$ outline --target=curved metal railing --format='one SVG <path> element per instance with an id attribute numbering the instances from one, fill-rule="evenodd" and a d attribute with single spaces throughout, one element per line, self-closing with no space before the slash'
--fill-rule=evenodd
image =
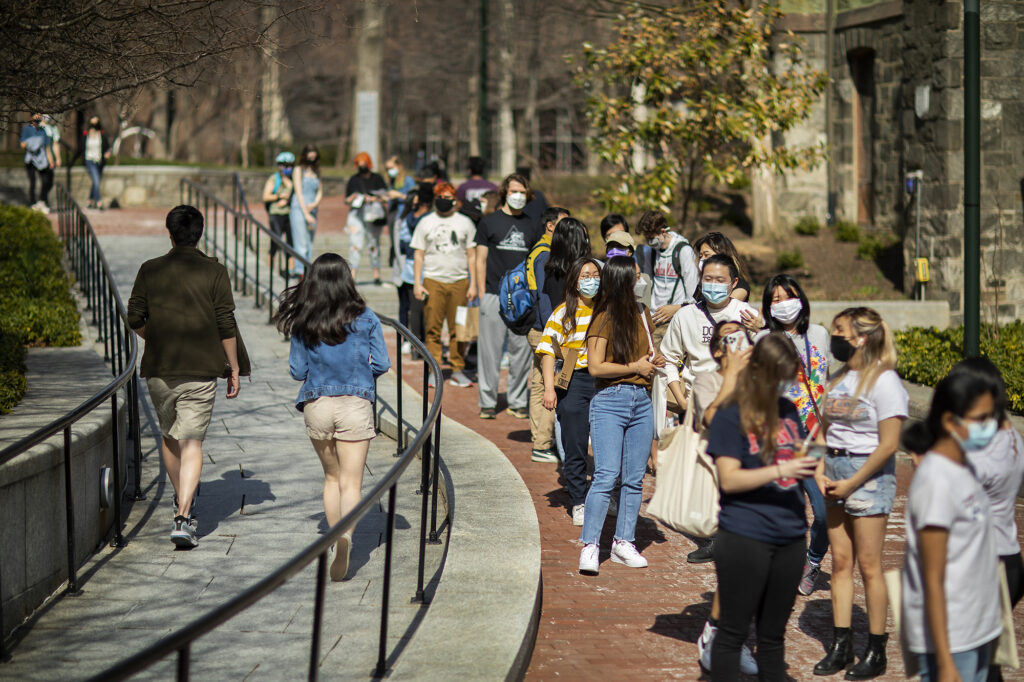
<path id="1" fill-rule="evenodd" d="M 396 463 L 359 504 L 325 534 L 268 576 L 220 606 L 144 650 L 97 675 L 94 680 L 123 680 L 151 666 L 169 655 L 177 653 L 177 680 L 189 680 L 192 643 L 270 594 L 315 560 L 317 564 L 314 609 L 310 646 L 308 679 L 318 679 L 321 631 L 329 549 L 387 494 L 388 501 L 381 622 L 377 664 L 373 675 L 380 678 L 387 673 L 387 635 L 392 553 L 398 481 L 417 456 L 421 455 L 421 508 L 417 588 L 413 601 L 427 604 L 424 586 L 426 542 L 438 542 L 437 509 L 439 478 L 439 452 L 443 382 L 440 367 L 417 337 L 397 321 L 379 314 L 382 323 L 393 328 L 396 334 L 398 388 L 396 410 L 398 425 Z M 274 268 L 260 275 L 261 245 L 276 244 L 282 259 L 294 258 L 309 266 L 309 262 L 255 218 L 247 208 L 229 205 L 192 181 L 181 180 L 181 200 L 203 210 L 207 222 L 203 238 L 207 253 L 224 257 L 237 289 L 245 293 L 252 284 L 258 307 L 265 301 L 271 308 L 274 298 Z M 405 445 L 402 413 L 402 340 L 408 341 L 423 360 L 422 425 Z M 428 380 L 432 373 L 437 389 L 428 403 Z M 433 507 L 428 531 L 428 503 Z M 244 202 L 244 194 L 235 194 L 236 201 Z"/>
<path id="2" fill-rule="evenodd" d="M 56 187 L 58 227 L 69 265 L 87 302 L 86 310 L 91 312 L 91 321 L 97 328 L 104 347 L 104 360 L 110 363 L 114 377 L 110 383 L 74 409 L 15 442 L 0 450 L 0 466 L 55 435 L 62 432 L 67 545 L 68 593 L 75 594 L 79 592 L 76 563 L 74 498 L 76 483 L 71 474 L 71 426 L 109 401 L 112 412 L 112 470 L 114 474 L 114 534 L 112 545 L 124 546 L 122 506 L 121 468 L 118 408 L 118 392 L 122 387 L 127 391 L 128 435 L 133 444 L 133 458 L 135 499 L 142 499 L 140 481 L 141 445 L 139 433 L 139 397 L 137 365 L 138 345 L 134 334 L 128 324 L 126 310 L 109 267 L 89 220 L 64 186 L 59 183 Z M 0 632 L 0 660 L 10 658 Z M 0 624 L 4 621 L 0 602 Z"/>

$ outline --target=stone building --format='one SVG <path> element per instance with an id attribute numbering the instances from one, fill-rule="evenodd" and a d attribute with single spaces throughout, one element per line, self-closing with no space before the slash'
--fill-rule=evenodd
<path id="1" fill-rule="evenodd" d="M 833 85 L 809 122 L 788 139 L 803 144 L 827 136 L 831 162 L 778 182 L 780 217 L 791 224 L 804 214 L 853 221 L 867 229 L 893 233 L 903 239 L 904 292 L 917 294 L 914 272 L 917 243 L 916 199 L 920 198 L 920 256 L 929 258 L 931 274 L 926 297 L 947 297 L 955 322 L 962 316 L 963 258 L 963 3 L 934 0 L 783 0 L 783 27 L 804 37 L 810 66 L 829 69 Z M 1024 220 L 1021 189 L 1024 182 L 1024 79 L 1016 70 L 1024 60 L 1024 0 L 986 0 L 981 3 L 982 321 L 1005 321 L 1024 317 Z M 917 198 L 906 192 L 906 175 L 919 170 L 923 177 Z"/>

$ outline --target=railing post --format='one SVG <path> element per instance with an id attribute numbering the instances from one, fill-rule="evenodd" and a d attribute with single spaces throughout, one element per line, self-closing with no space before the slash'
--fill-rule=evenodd
<path id="1" fill-rule="evenodd" d="M 439 476 L 441 421 L 441 414 L 438 412 L 434 426 L 434 435 L 433 444 L 434 448 L 432 484 L 432 499 L 431 528 L 429 540 L 430 544 L 440 544 L 440 541 L 437 530 L 437 520 L 438 490 L 440 481 Z"/>
<path id="2" fill-rule="evenodd" d="M 311 640 L 308 680 L 314 682 L 319 678 L 319 654 L 321 646 L 321 637 L 323 610 L 325 591 L 328 553 L 326 549 L 318 558 L 316 578 L 316 584 L 313 619 L 313 628 Z"/>
<path id="3" fill-rule="evenodd" d="M 145 500 L 146 496 L 142 490 L 141 477 L 141 467 L 142 463 L 141 452 L 140 404 L 139 381 L 139 376 L 137 368 L 133 373 L 130 384 L 132 396 L 129 407 L 131 418 L 131 431 L 133 443 L 133 458 L 134 464 L 133 468 L 134 488 L 134 499 L 138 501 Z"/>
<path id="4" fill-rule="evenodd" d="M 178 651 L 178 658 L 177 663 L 176 678 L 178 682 L 188 682 L 190 675 L 190 652 L 191 642 L 183 645 Z"/>
<path id="5" fill-rule="evenodd" d="M 374 675 L 376 677 L 383 677 L 386 671 L 387 636 L 388 624 L 389 595 L 391 575 L 392 551 L 393 542 L 397 481 L 389 488 L 384 573 L 382 596 L 382 608 L 378 659 Z"/>
<path id="6" fill-rule="evenodd" d="M 78 585 L 75 555 L 76 551 L 74 534 L 75 530 L 73 493 L 72 486 L 71 448 L 71 426 L 67 425 L 63 430 L 64 450 L 65 497 L 67 536 L 68 594 L 75 595 L 80 593 Z"/>
<path id="7" fill-rule="evenodd" d="M 3 615 L 3 603 L 1 598 L 0 601 L 0 662 L 8 662 L 11 658 L 10 654 L 7 649 L 3 629 L 4 618 Z M 2 595 L 2 570 L 0 570 L 0 595 Z"/>
<path id="8" fill-rule="evenodd" d="M 122 533 L 121 487 L 120 464 L 120 439 L 119 420 L 117 402 L 117 391 L 115 390 L 111 397 L 112 412 L 111 416 L 113 448 L 112 467 L 114 482 L 113 497 L 115 533 L 111 546 L 122 547 L 126 545 Z"/>
<path id="9" fill-rule="evenodd" d="M 424 583 L 425 567 L 425 552 L 427 533 L 428 498 L 429 484 L 429 458 L 422 453 L 429 451 L 431 438 L 428 436 L 421 447 L 421 474 L 420 488 L 416 493 L 421 495 L 420 527 L 418 537 L 417 589 L 412 602 L 425 603 Z M 401 390 L 401 383 L 398 388 Z"/>
<path id="10" fill-rule="evenodd" d="M 404 431 L 403 408 L 403 385 L 402 352 L 403 338 L 401 333 L 396 326 L 396 339 L 397 357 L 396 362 L 397 384 L 396 412 L 397 416 L 397 426 L 396 441 L 397 445 L 395 457 L 400 457 L 404 449 Z"/>

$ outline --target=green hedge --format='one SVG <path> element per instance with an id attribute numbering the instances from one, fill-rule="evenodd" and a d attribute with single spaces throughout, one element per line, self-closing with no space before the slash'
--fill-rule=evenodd
<path id="1" fill-rule="evenodd" d="M 77 346 L 81 341 L 78 310 L 69 289 L 70 281 L 61 264 L 62 249 L 49 220 L 37 212 L 19 207 L 0 205 L 0 413 L 7 413 L 19 402 L 25 391 L 24 366 L 24 346 Z"/>
<path id="2" fill-rule="evenodd" d="M 895 332 L 895 340 L 899 351 L 898 372 L 906 380 L 930 386 L 937 384 L 962 357 L 963 337 L 963 326 L 943 330 L 917 327 Z M 1019 413 L 1024 412 L 1024 366 L 1021 361 L 1024 356 L 1024 322 L 1018 321 L 999 327 L 992 325 L 982 325 L 980 344 L 981 354 L 989 358 L 1000 369 L 1007 384 L 1008 402 L 1009 409 Z"/>

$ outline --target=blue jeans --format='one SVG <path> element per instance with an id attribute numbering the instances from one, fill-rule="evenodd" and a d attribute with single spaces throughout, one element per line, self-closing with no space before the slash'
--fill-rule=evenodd
<path id="1" fill-rule="evenodd" d="M 100 188 L 102 169 L 100 164 L 96 162 L 86 160 L 85 165 L 86 169 L 90 177 L 92 184 L 89 195 L 89 201 L 96 202 L 101 201 Z"/>
<path id="2" fill-rule="evenodd" d="M 953 654 L 954 664 L 964 682 L 985 682 L 988 677 L 992 643 L 990 642 L 971 650 Z M 938 665 L 934 654 L 917 654 L 919 662 L 919 667 L 922 682 L 930 682 L 938 678 Z"/>
<path id="3" fill-rule="evenodd" d="M 590 404 L 590 424 L 591 440 L 594 451 L 594 472 L 589 492 L 586 496 L 584 522 L 580 538 L 583 544 L 598 544 L 608 508 L 609 498 L 617 478 L 621 478 L 621 485 L 615 539 L 630 542 L 635 541 L 635 530 L 642 497 L 642 483 L 654 436 L 654 421 L 652 404 L 647 388 L 632 384 L 619 384 L 601 389 L 594 396 Z"/>
<path id="4" fill-rule="evenodd" d="M 802 485 L 813 510 L 814 519 L 810 529 L 810 540 L 807 552 L 808 559 L 815 564 L 820 564 L 828 550 L 829 544 L 827 529 L 826 507 L 824 498 L 814 478 L 801 479 Z"/>

